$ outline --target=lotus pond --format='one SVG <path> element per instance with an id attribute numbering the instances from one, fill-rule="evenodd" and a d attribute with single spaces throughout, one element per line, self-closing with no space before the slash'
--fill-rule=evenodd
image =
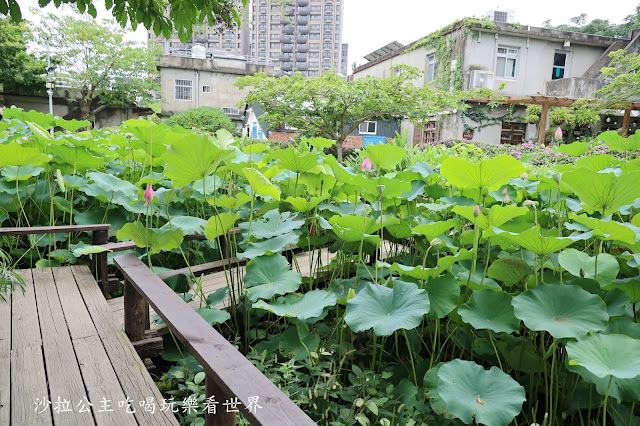
<path id="1" fill-rule="evenodd" d="M 625 139 L 612 132 L 601 134 L 598 142 L 563 145 L 541 166 L 506 154 L 478 159 L 467 150 L 434 146 L 421 149 L 391 145 L 369 146 L 343 165 L 323 151 L 333 143 L 317 137 L 283 149 L 235 139 L 225 130 L 211 136 L 143 121 L 128 121 L 118 129 L 78 131 L 88 123 L 59 120 L 43 114 L 9 109 L 0 125 L 0 223 L 5 226 L 111 223 L 111 241 L 134 240 L 137 254 L 158 272 L 214 261 L 220 257 L 219 246 L 225 242 L 231 254 L 248 261 L 245 267 L 225 271 L 227 288 L 204 295 L 201 280 L 184 274 L 166 283 L 187 300 L 199 300 L 198 312 L 224 335 L 319 424 L 344 425 L 484 424 L 489 425 L 637 425 L 640 419 L 635 403 L 640 400 L 640 328 L 635 306 L 640 300 L 640 160 L 631 158 L 640 147 L 640 135 Z M 45 267 L 88 261 L 85 256 L 101 249 L 91 245 L 89 235 L 66 235 L 2 240 L 4 271 L 12 267 Z M 163 358 L 171 363 L 158 382 L 164 393 L 180 401 L 189 397 L 204 405 L 204 374 L 193 358 L 167 338 Z M 282 251 L 293 244 L 309 256 L 310 273 L 303 276 L 295 262 L 291 265 Z M 196 414 L 179 413 L 182 424 L 205 424 Z M 206 233 L 205 241 L 184 241 L 185 235 Z M 214 308 L 227 299 L 228 309 Z M 568 155 L 573 161 L 552 161 Z M 55 125 L 65 131 L 48 133 Z"/>

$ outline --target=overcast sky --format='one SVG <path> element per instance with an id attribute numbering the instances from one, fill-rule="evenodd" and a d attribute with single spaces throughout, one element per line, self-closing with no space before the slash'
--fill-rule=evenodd
<path id="1" fill-rule="evenodd" d="M 395 40 L 403 44 L 408 44 L 456 20 L 466 16 L 483 17 L 488 10 L 513 10 L 515 14 L 515 21 L 524 25 L 541 26 L 542 22 L 548 19 L 555 25 L 568 23 L 569 19 L 582 13 L 587 13 L 589 19 L 606 19 L 620 24 L 626 16 L 633 13 L 640 0 L 616 0 L 612 1 L 592 0 L 575 1 L 543 0 L 526 1 L 518 0 L 455 0 L 451 1 L 433 0 L 342 0 L 343 4 L 344 24 L 343 42 L 349 43 L 349 67 L 354 62 L 361 64 L 365 62 L 363 56 Z M 37 0 L 18 0 L 26 19 L 34 19 L 28 11 L 30 7 L 37 7 Z M 131 38 L 140 41 L 146 41 L 145 29 L 141 26 Z M 94 0 L 100 17 L 110 17 L 104 11 L 104 1 Z M 51 5 L 45 10 L 56 10 Z"/>

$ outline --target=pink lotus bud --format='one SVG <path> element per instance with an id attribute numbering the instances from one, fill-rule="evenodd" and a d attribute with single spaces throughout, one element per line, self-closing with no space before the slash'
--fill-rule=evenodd
<path id="1" fill-rule="evenodd" d="M 563 133 L 561 127 L 558 127 L 556 131 L 555 132 L 555 139 L 559 140 L 563 138 Z"/>
<path id="2" fill-rule="evenodd" d="M 473 211 L 473 215 L 474 217 L 478 217 L 479 215 L 480 210 L 480 206 L 478 205 L 476 205 Z"/>
<path id="3" fill-rule="evenodd" d="M 510 198 L 508 194 L 507 194 L 504 199 L 504 203 L 510 203 Z"/>
<path id="4" fill-rule="evenodd" d="M 145 207 L 153 200 L 154 196 L 154 192 L 151 184 L 148 184 L 143 197 L 145 201 L 144 207 L 145 205 Z"/>
<path id="5" fill-rule="evenodd" d="M 361 169 L 363 172 L 372 170 L 372 165 L 371 161 L 368 157 L 363 161 Z"/>
<path id="6" fill-rule="evenodd" d="M 508 193 L 508 192 L 507 188 L 504 188 L 502 193 L 503 195 L 507 195 Z"/>

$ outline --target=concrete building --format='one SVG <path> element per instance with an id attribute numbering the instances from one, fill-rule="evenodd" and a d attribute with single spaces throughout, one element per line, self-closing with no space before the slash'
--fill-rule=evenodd
<path id="1" fill-rule="evenodd" d="M 412 65 L 423 70 L 424 76 L 418 85 L 430 85 L 444 89 L 466 89 L 486 87 L 495 90 L 500 95 L 513 99 L 512 105 L 491 109 L 479 103 L 475 110 L 478 114 L 457 111 L 433 117 L 430 121 L 416 125 L 404 122 L 402 127 L 415 144 L 446 139 L 467 139 L 488 143 L 518 143 L 525 139 L 538 137 L 537 125 L 524 122 L 525 106 L 519 104 L 535 103 L 542 105 L 569 105 L 577 98 L 592 96 L 605 82 L 600 76 L 600 69 L 608 64 L 610 52 L 619 49 L 637 52 L 640 46 L 639 37 L 640 31 L 634 31 L 625 39 L 570 32 L 513 24 L 513 14 L 493 10 L 494 21 L 461 20 L 441 31 L 438 36 L 446 40 L 444 46 L 421 39 L 404 47 L 395 42 L 367 56 L 368 63 L 356 68 L 352 78 L 360 78 L 368 75 L 382 77 L 390 75 L 392 66 L 398 64 Z M 541 118 L 540 123 L 543 133 L 548 128 Z M 485 118 L 481 122 L 473 121 L 479 117 Z"/>
<path id="2" fill-rule="evenodd" d="M 233 119 L 241 119 L 243 112 L 238 106 L 244 99 L 250 89 L 241 90 L 234 86 L 237 78 L 246 75 L 253 75 L 261 71 L 272 76 L 274 72 L 273 66 L 254 63 L 250 61 L 243 55 L 219 52 L 208 58 L 201 57 L 162 56 L 158 69 L 160 73 L 162 113 L 172 114 L 201 106 L 206 106 L 223 109 Z"/>
<path id="3" fill-rule="evenodd" d="M 278 0 L 252 0 L 243 16 L 244 23 L 240 28 L 220 33 L 214 28 L 204 27 L 196 31 L 192 40 L 187 43 L 181 43 L 176 34 L 168 40 L 161 36 L 156 37 L 153 31 L 148 31 L 148 39 L 157 42 L 163 47 L 165 55 L 190 57 L 192 48 L 199 45 L 205 47 L 207 58 L 222 52 L 243 54 L 255 63 L 274 66 L 276 76 L 286 75 L 295 72 L 301 72 L 304 76 L 316 77 L 327 71 L 334 70 L 346 76 L 347 53 L 348 49 L 342 42 L 343 0 L 289 0 L 285 2 Z"/>

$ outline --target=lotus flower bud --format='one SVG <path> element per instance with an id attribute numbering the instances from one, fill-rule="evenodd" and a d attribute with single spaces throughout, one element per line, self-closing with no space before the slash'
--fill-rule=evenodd
<path id="1" fill-rule="evenodd" d="M 372 165 L 371 161 L 367 156 L 363 162 L 361 168 L 361 169 L 363 172 L 372 170 Z"/>
<path id="2" fill-rule="evenodd" d="M 508 194 L 504 197 L 504 203 L 510 203 L 510 198 Z"/>
<path id="3" fill-rule="evenodd" d="M 537 208 L 538 204 L 540 204 L 536 201 L 530 200 L 526 200 L 522 203 L 524 207 L 535 208 L 533 209 Z"/>
<path id="4" fill-rule="evenodd" d="M 383 193 L 385 189 L 385 185 L 377 185 L 376 187 L 377 191 L 381 194 Z"/>
<path id="5" fill-rule="evenodd" d="M 440 239 L 436 237 L 437 238 L 432 239 L 430 244 L 430 248 L 431 247 L 435 249 L 438 250 L 443 247 L 443 243 Z"/>
<path id="6" fill-rule="evenodd" d="M 559 173 L 554 175 L 553 176 L 554 181 L 556 181 L 560 186 L 561 182 L 561 174 Z"/>
<path id="7" fill-rule="evenodd" d="M 505 187 L 502 192 L 503 195 L 507 195 L 508 193 L 508 191 L 506 187 Z"/>
<path id="8" fill-rule="evenodd" d="M 154 196 L 154 193 L 153 188 L 151 184 L 148 184 L 143 196 L 145 201 L 144 207 L 145 205 L 145 207 L 153 200 Z"/>
<path id="9" fill-rule="evenodd" d="M 561 140 L 563 137 L 563 133 L 561 127 L 558 127 L 555 132 L 555 139 L 557 140 Z"/>
<path id="10" fill-rule="evenodd" d="M 528 180 L 528 174 L 526 173 L 521 173 L 519 177 L 524 180 Z"/>
<path id="11" fill-rule="evenodd" d="M 478 205 L 476 205 L 473 211 L 473 215 L 474 217 L 478 217 L 479 215 L 480 210 L 480 206 Z"/>

